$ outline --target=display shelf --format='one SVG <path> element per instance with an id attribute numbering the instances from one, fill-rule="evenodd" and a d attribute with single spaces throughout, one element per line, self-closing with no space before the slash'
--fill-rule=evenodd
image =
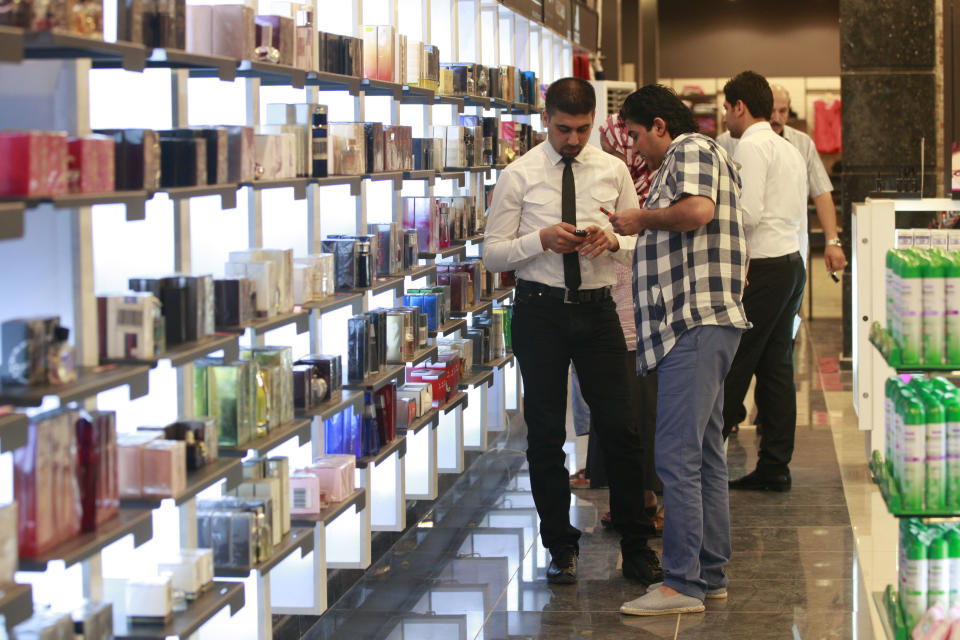
<path id="1" fill-rule="evenodd" d="M 491 97 L 490 102 L 492 107 L 497 109 L 508 110 L 508 111 L 512 109 L 514 103 L 508 100 L 502 98 L 496 97 Z"/>
<path id="2" fill-rule="evenodd" d="M 436 95 L 434 91 L 430 89 L 421 87 L 415 87 L 404 85 L 402 88 L 402 94 L 400 100 L 402 104 L 421 105 L 433 105 L 436 99 Z"/>
<path id="3" fill-rule="evenodd" d="M 309 328 L 309 311 L 300 309 L 292 312 L 265 318 L 259 318 L 252 321 L 241 327 L 226 327 L 221 330 L 227 332 L 243 333 L 246 329 L 250 329 L 255 333 L 263 333 L 289 324 L 296 323 L 298 334 L 306 332 Z"/>
<path id="4" fill-rule="evenodd" d="M 29 618 L 33 614 L 32 593 L 32 587 L 28 584 L 6 583 L 8 584 L 0 584 L 0 613 L 4 616 L 7 632 L 12 631 L 13 627 Z"/>
<path id="5" fill-rule="evenodd" d="M 104 65 L 114 67 L 118 66 L 130 71 L 143 71 L 149 51 L 145 46 L 127 42 L 108 43 L 99 38 L 86 37 L 62 32 L 42 31 L 32 32 L 23 32 L 23 59 L 75 59 L 90 58 L 94 67 Z"/>
<path id="6" fill-rule="evenodd" d="M 340 91 L 345 90 L 354 96 L 358 95 L 360 82 L 361 79 L 358 77 L 319 71 L 308 72 L 306 82 L 307 86 L 315 86 L 321 91 Z"/>
<path id="7" fill-rule="evenodd" d="M 464 107 L 479 107 L 486 110 L 491 108 L 491 98 L 483 96 L 464 96 Z"/>
<path id="8" fill-rule="evenodd" d="M 377 278 L 372 286 L 365 289 L 375 295 L 392 290 L 398 295 L 402 295 L 404 283 L 404 276 L 390 276 L 388 277 Z"/>
<path id="9" fill-rule="evenodd" d="M 380 450 L 376 455 L 357 458 L 356 463 L 356 468 L 360 469 L 364 469 L 371 465 L 376 466 L 388 458 L 395 452 L 399 451 L 400 457 L 404 456 L 406 452 L 406 436 L 401 431 L 400 435 L 396 436 L 391 442 L 386 445 L 381 446 Z"/>
<path id="10" fill-rule="evenodd" d="M 223 81 L 231 82 L 236 78 L 237 60 L 223 56 L 203 55 L 175 49 L 155 48 L 145 60 L 145 66 L 151 68 L 189 69 L 192 77 L 216 77 Z"/>
<path id="11" fill-rule="evenodd" d="M 49 562 L 56 560 L 62 560 L 67 568 L 96 554 L 101 550 L 126 535 L 133 534 L 134 546 L 138 546 L 150 539 L 153 534 L 151 510 L 145 509 L 135 509 L 121 508 L 117 516 L 98 526 L 96 531 L 82 534 L 46 553 L 35 557 L 20 557 L 18 567 L 19 571 L 42 572 L 46 570 Z"/>
<path id="12" fill-rule="evenodd" d="M 441 249 L 434 253 L 430 252 L 423 252 L 419 253 L 419 258 L 424 259 L 440 259 L 457 257 L 462 259 L 466 257 L 466 245 L 462 244 L 452 245 L 449 247 Z"/>
<path id="13" fill-rule="evenodd" d="M 273 63 L 247 60 L 243 60 L 238 63 L 236 75 L 240 77 L 259 79 L 262 86 L 292 86 L 297 89 L 304 88 L 306 81 L 307 71 L 299 68 Z"/>
<path id="14" fill-rule="evenodd" d="M 899 373 L 954 372 L 960 373 L 960 363 L 951 363 L 939 365 L 929 364 L 904 364 L 901 359 L 900 347 L 886 329 L 882 328 L 878 322 L 874 322 L 870 330 L 870 341 L 873 345 L 883 356 L 887 363 Z"/>
<path id="15" fill-rule="evenodd" d="M 21 413 L 12 412 L 4 415 L 0 415 L 0 453 L 12 451 L 27 444 L 27 432 L 30 421 L 28 417 Z"/>
<path id="16" fill-rule="evenodd" d="M 301 308 L 322 314 L 348 306 L 353 306 L 354 313 L 358 313 L 362 306 L 363 298 L 363 292 L 350 292 L 338 291 L 333 295 L 319 300 L 308 302 L 303 304 Z"/>
<path id="17" fill-rule="evenodd" d="M 491 386 L 493 382 L 494 374 L 493 369 L 481 370 L 473 369 L 468 375 L 461 377 L 459 384 L 459 389 L 466 390 L 484 385 Z"/>
<path id="18" fill-rule="evenodd" d="M 391 97 L 395 100 L 401 100 L 403 92 L 403 86 L 396 83 L 367 78 L 361 78 L 359 88 L 363 92 L 368 96 L 386 96 Z"/>
<path id="19" fill-rule="evenodd" d="M 284 536 L 279 545 L 274 545 L 274 552 L 268 559 L 249 567 L 215 567 L 215 576 L 222 578 L 246 578 L 254 571 L 265 574 L 296 550 L 300 549 L 301 557 L 314 550 L 314 539 L 312 527 L 292 527 L 290 531 Z"/>
<path id="20" fill-rule="evenodd" d="M 463 317 L 469 314 L 478 314 L 492 309 L 492 301 L 488 300 L 482 300 L 470 306 L 466 309 L 461 311 L 452 311 L 450 315 Z"/>
<path id="21" fill-rule="evenodd" d="M 467 168 L 466 171 L 473 173 L 488 173 L 493 169 L 493 165 L 474 165 Z"/>
<path id="22" fill-rule="evenodd" d="M 266 435 L 262 436 L 237 447 L 219 447 L 220 455 L 226 457 L 245 457 L 250 451 L 254 451 L 261 456 L 294 437 L 298 437 L 301 445 L 309 441 L 312 421 L 310 418 L 297 418 L 268 431 Z"/>
<path id="23" fill-rule="evenodd" d="M 314 178 L 310 179 L 311 183 L 319 185 L 321 187 L 343 185 L 349 185 L 352 197 L 360 194 L 360 184 L 363 176 L 343 176 L 338 175 L 319 178 Z"/>
<path id="24" fill-rule="evenodd" d="M 869 468 L 874 481 L 878 487 L 890 514 L 899 518 L 911 517 L 925 519 L 933 518 L 938 519 L 949 518 L 960 519 L 960 509 L 955 508 L 937 509 L 924 509 L 920 510 L 909 508 L 904 505 L 902 496 L 889 466 L 883 459 L 879 451 L 874 451 L 869 462 Z"/>
<path id="25" fill-rule="evenodd" d="M 437 170 L 437 178 L 444 180 L 457 180 L 462 187 L 465 181 L 465 169 L 446 169 L 446 170 Z"/>
<path id="26" fill-rule="evenodd" d="M 474 364 L 474 368 L 488 370 L 492 371 L 498 369 L 502 369 L 513 357 L 513 353 L 509 352 L 504 356 L 485 363 Z"/>
<path id="27" fill-rule="evenodd" d="M 501 171 L 507 167 L 508 163 L 499 163 L 493 165 L 493 169 L 498 170 L 496 171 Z"/>
<path id="28" fill-rule="evenodd" d="M 411 366 L 415 366 L 429 359 L 432 360 L 436 358 L 438 354 L 438 348 L 437 344 L 432 346 L 429 346 L 422 349 L 416 350 L 411 360 L 406 363 Z"/>
<path id="29" fill-rule="evenodd" d="M 414 267 L 403 273 L 404 277 L 408 277 L 413 280 L 417 280 L 425 277 L 428 278 L 436 278 L 437 274 L 437 269 L 436 264 L 428 264 L 423 266 Z"/>
<path id="30" fill-rule="evenodd" d="M 407 171 L 403 172 L 403 180 L 426 180 L 432 183 L 435 179 L 437 175 L 436 170 L 430 169 L 425 170 L 421 170 Z"/>
<path id="31" fill-rule="evenodd" d="M 447 104 L 457 107 L 458 113 L 462 113 L 465 105 L 465 101 L 462 97 L 450 95 L 437 95 L 435 99 L 437 103 Z"/>
<path id="32" fill-rule="evenodd" d="M 536 107 L 533 106 L 526 103 L 515 102 L 511 104 L 510 113 L 514 115 L 528 115 L 536 112 Z"/>
<path id="33" fill-rule="evenodd" d="M 355 506 L 358 512 L 362 510 L 366 507 L 366 490 L 363 488 L 358 488 L 345 499 L 338 503 L 329 505 L 320 511 L 319 515 L 291 515 L 291 522 L 293 526 L 302 527 L 313 527 L 319 524 L 328 524 L 334 520 L 351 506 Z"/>
<path id="34" fill-rule="evenodd" d="M 429 331 L 430 337 L 444 336 L 454 332 L 466 329 L 466 320 L 463 318 L 452 318 L 436 330 Z"/>
<path id="35" fill-rule="evenodd" d="M 392 380 L 397 378 L 398 384 L 402 384 L 405 369 L 404 365 L 386 365 L 384 370 L 367 378 L 361 383 L 350 382 L 344 384 L 343 389 L 360 390 L 376 390 L 384 386 Z"/>
<path id="36" fill-rule="evenodd" d="M 310 419 L 318 417 L 321 422 L 343 411 L 348 407 L 353 406 L 358 410 L 362 410 L 364 395 L 361 391 L 356 391 L 344 390 L 340 399 L 329 401 L 317 407 L 312 408 L 310 412 L 298 414 L 298 418 Z"/>
<path id="37" fill-rule="evenodd" d="M 200 340 L 181 344 L 150 360 L 127 361 L 113 360 L 100 361 L 105 365 L 116 364 L 120 365 L 133 364 L 141 364 L 153 368 L 159 360 L 169 360 L 172 367 L 178 367 L 204 357 L 214 352 L 222 350 L 225 352 L 224 359 L 228 361 L 236 360 L 239 352 L 239 339 L 237 334 L 216 334 L 204 337 Z"/>
<path id="38" fill-rule="evenodd" d="M 198 493 L 225 478 L 227 490 L 231 489 L 242 481 L 242 463 L 239 457 L 223 457 L 211 463 L 196 471 L 188 472 L 186 490 L 174 498 L 175 503 L 179 505 L 194 497 Z M 125 508 L 135 508 L 154 509 L 160 506 L 163 498 L 133 498 L 121 500 L 121 506 Z"/>
<path id="39" fill-rule="evenodd" d="M 7 385 L 0 385 L 0 405 L 8 404 L 23 407 L 36 407 L 41 405 L 44 398 L 48 396 L 59 397 L 61 405 L 90 397 L 101 391 L 124 385 L 130 385 L 130 399 L 139 398 L 147 393 L 150 366 L 141 364 L 125 365 L 112 364 L 95 367 L 84 367 L 79 370 L 77 380 L 71 383 L 60 385 L 19 386 Z"/>
<path id="40" fill-rule="evenodd" d="M 107 204 L 123 204 L 129 209 L 128 219 L 135 220 L 144 218 L 144 202 L 152 196 L 147 191 L 141 190 L 132 190 L 97 193 L 74 193 L 57 196 L 50 196 L 19 198 L 4 198 L 1 204 L 11 206 L 20 205 L 21 211 L 26 208 L 32 208 L 45 204 L 49 204 L 58 209 L 72 209 Z"/>
<path id="41" fill-rule="evenodd" d="M 466 393 L 462 391 L 458 391 L 450 397 L 444 405 L 440 407 L 441 411 L 446 414 L 458 407 L 462 406 L 465 409 L 468 405 L 468 397 Z"/>
<path id="42" fill-rule="evenodd" d="M 485 237 L 483 232 L 482 232 L 467 237 L 457 241 L 458 244 L 471 245 L 475 245 L 483 243 Z"/>
<path id="43" fill-rule="evenodd" d="M 22 238 L 24 231 L 24 217 L 25 205 L 21 202 L 0 202 L 0 240 Z"/>
<path id="44" fill-rule="evenodd" d="M 294 188 L 294 200 L 303 200 L 306 196 L 306 189 L 312 183 L 314 179 L 309 177 L 298 177 L 294 178 L 289 178 L 270 180 L 257 180 L 251 183 L 245 183 L 242 185 L 251 187 L 255 190 L 266 190 L 282 188 Z"/>
<path id="45" fill-rule="evenodd" d="M 185 611 L 174 613 L 171 621 L 165 625 L 157 624 L 141 624 L 128 621 L 126 614 L 125 599 L 119 587 L 112 593 L 114 636 L 115 640 L 162 640 L 172 637 L 184 639 L 192 635 L 220 610 L 229 605 L 231 615 L 244 606 L 244 584 L 240 582 L 228 582 L 214 581 L 209 588 L 195 600 L 190 603 Z"/>
<path id="46" fill-rule="evenodd" d="M 881 622 L 883 636 L 891 640 L 909 640 L 910 632 L 906 625 L 900 605 L 898 594 L 892 585 L 888 585 L 883 592 L 877 592 L 873 594 L 874 603 L 877 608 Z"/>
<path id="47" fill-rule="evenodd" d="M 482 296 L 480 300 L 485 300 L 493 302 L 501 302 L 513 295 L 515 291 L 515 287 L 507 287 L 505 288 L 495 289 L 490 297 Z"/>
<path id="48" fill-rule="evenodd" d="M 416 434 L 426 427 L 437 427 L 439 420 L 439 409 L 431 408 L 428 412 L 414 420 L 408 427 L 407 427 L 398 431 Z"/>

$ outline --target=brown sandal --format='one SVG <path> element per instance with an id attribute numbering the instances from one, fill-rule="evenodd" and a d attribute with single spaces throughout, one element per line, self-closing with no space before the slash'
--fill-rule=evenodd
<path id="1" fill-rule="evenodd" d="M 587 477 L 585 467 L 570 476 L 570 489 L 590 489 L 590 481 Z"/>

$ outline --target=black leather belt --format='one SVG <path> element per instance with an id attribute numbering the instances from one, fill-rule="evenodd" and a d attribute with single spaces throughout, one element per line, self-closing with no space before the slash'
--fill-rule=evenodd
<path id="1" fill-rule="evenodd" d="M 793 253 L 770 258 L 750 258 L 750 264 L 761 265 L 769 265 L 787 262 L 802 262 L 802 258 L 799 252 L 793 252 Z"/>
<path id="2" fill-rule="evenodd" d="M 571 304 L 579 304 L 599 302 L 611 298 L 611 287 L 607 287 L 585 290 L 570 290 L 560 287 L 552 287 L 538 282 L 522 280 L 518 280 L 517 287 L 518 293 L 522 293 L 545 296 L 558 299 Z"/>

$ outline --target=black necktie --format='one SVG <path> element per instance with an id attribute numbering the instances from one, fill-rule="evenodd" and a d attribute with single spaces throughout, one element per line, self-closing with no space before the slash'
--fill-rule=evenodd
<path id="1" fill-rule="evenodd" d="M 576 194 L 574 178 L 572 167 L 573 158 L 563 157 L 564 167 L 562 181 L 562 221 L 570 224 L 576 227 L 577 223 L 576 216 Z M 581 275 L 578 251 L 563 254 L 564 270 L 564 279 L 567 290 L 578 290 L 581 283 Z"/>

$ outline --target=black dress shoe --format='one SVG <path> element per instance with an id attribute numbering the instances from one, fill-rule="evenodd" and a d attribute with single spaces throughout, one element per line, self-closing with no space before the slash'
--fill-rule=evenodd
<path id="1" fill-rule="evenodd" d="M 640 582 L 646 585 L 662 581 L 664 576 L 659 558 L 654 550 L 649 547 L 645 547 L 629 554 L 624 554 L 622 558 L 622 570 L 624 577 Z"/>
<path id="2" fill-rule="evenodd" d="M 577 568 L 578 554 L 575 549 L 566 549 L 555 553 L 551 552 L 551 561 L 547 571 L 547 582 L 554 584 L 574 584 L 577 580 Z"/>
<path id="3" fill-rule="evenodd" d="M 771 491 L 784 492 L 789 491 L 792 485 L 792 481 L 789 472 L 781 474 L 774 474 L 764 473 L 758 470 L 755 470 L 740 479 L 729 482 L 729 488 L 737 490 Z"/>

